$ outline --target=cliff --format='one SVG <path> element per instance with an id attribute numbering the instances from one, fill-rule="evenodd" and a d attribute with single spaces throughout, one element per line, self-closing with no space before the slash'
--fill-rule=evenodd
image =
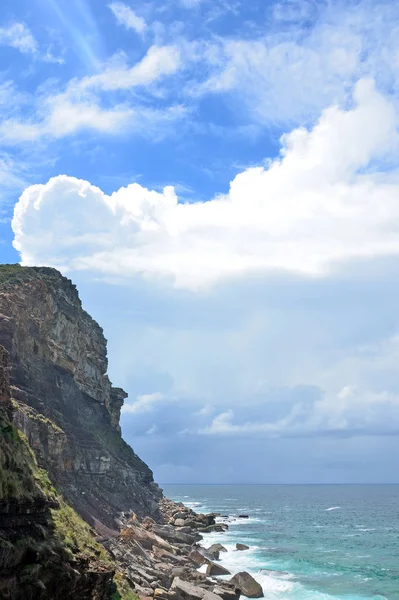
<path id="1" fill-rule="evenodd" d="M 107 600 L 112 597 L 122 598 L 113 582 L 114 569 L 106 552 L 94 539 L 90 529 L 63 500 L 52 486 L 45 472 L 39 468 L 25 438 L 12 424 L 13 409 L 10 396 L 8 354 L 0 345 L 0 598 L 10 600 L 56 600 L 78 598 L 85 600 Z"/>
<path id="2" fill-rule="evenodd" d="M 6 348 L 10 356 L 11 397 L 15 408 L 14 423 L 25 435 L 36 456 L 39 466 L 47 471 L 53 484 L 64 497 L 86 520 L 100 531 L 116 530 L 116 520 L 122 511 L 132 510 L 139 516 L 149 515 L 158 519 L 158 502 L 162 495 L 149 468 L 122 439 L 119 424 L 120 411 L 126 394 L 123 390 L 113 387 L 107 375 L 107 359 L 106 342 L 101 327 L 84 311 L 74 284 L 54 269 L 4 265 L 0 267 L 0 344 Z"/>

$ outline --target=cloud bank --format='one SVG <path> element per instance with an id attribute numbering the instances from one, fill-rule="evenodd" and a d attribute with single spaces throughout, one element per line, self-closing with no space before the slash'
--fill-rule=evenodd
<path id="1" fill-rule="evenodd" d="M 87 270 L 123 279 L 138 275 L 161 278 L 172 281 L 176 287 L 194 290 L 206 288 L 222 281 L 247 275 L 282 271 L 313 277 L 325 276 L 341 262 L 361 258 L 398 255 L 399 251 L 399 215 L 397 174 L 389 168 L 391 158 L 398 150 L 397 114 L 393 105 L 376 91 L 371 80 L 361 80 L 355 87 L 352 107 L 347 109 L 333 106 L 325 110 L 311 131 L 300 127 L 283 136 L 280 157 L 262 166 L 245 170 L 232 180 L 229 192 L 206 202 L 180 204 L 173 188 L 168 186 L 161 192 L 147 189 L 136 183 L 120 189 L 109 196 L 88 182 L 63 175 L 53 178 L 47 184 L 31 186 L 25 190 L 15 208 L 13 223 L 15 248 L 20 252 L 24 264 L 49 264 L 67 270 Z"/>

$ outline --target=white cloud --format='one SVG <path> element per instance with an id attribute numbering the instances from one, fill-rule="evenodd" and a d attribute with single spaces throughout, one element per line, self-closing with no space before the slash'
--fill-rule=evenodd
<path id="1" fill-rule="evenodd" d="M 232 180 L 229 193 L 205 202 L 179 204 L 173 188 L 167 186 L 161 194 L 134 183 L 108 196 L 87 182 L 64 176 L 54 177 L 47 184 L 26 189 L 16 207 L 14 218 L 15 246 L 26 264 L 44 263 L 75 270 L 88 270 L 124 278 L 137 274 L 172 279 L 177 287 L 193 289 L 207 287 L 223 280 L 253 273 L 288 271 L 308 276 L 325 276 L 338 263 L 352 259 L 399 254 L 399 229 L 398 182 L 393 175 L 369 167 L 373 162 L 395 157 L 398 148 L 397 115 L 392 105 L 375 90 L 371 81 L 362 79 L 355 88 L 353 109 L 345 110 L 335 107 L 325 110 L 312 130 L 297 129 L 282 138 L 281 156 L 266 166 L 248 169 Z M 54 212 L 63 217 L 53 222 Z"/>
<path id="2" fill-rule="evenodd" d="M 123 407 L 122 406 L 122 411 L 126 413 L 131 413 L 150 412 L 154 410 L 156 404 L 160 402 L 164 399 L 164 394 L 157 392 L 156 393 L 139 395 L 134 403 L 125 403 Z"/>
<path id="3" fill-rule="evenodd" d="M 176 72 L 180 65 L 180 53 L 178 48 L 174 46 L 151 46 L 142 60 L 130 68 L 123 64 L 114 64 L 106 68 L 102 73 L 85 78 L 75 84 L 71 84 L 71 90 L 75 88 L 80 91 L 87 89 L 101 89 L 106 91 L 115 90 L 127 89 L 139 86 L 146 86 L 161 78 L 172 74 Z"/>
<path id="4" fill-rule="evenodd" d="M 7 45 L 19 50 L 22 53 L 36 54 L 38 51 L 38 44 L 28 27 L 23 23 L 14 23 L 6 27 L 0 27 L 0 45 Z"/>
<path id="5" fill-rule="evenodd" d="M 399 402 L 399 395 L 385 390 L 377 392 L 366 390 L 357 389 L 352 386 L 345 386 L 337 395 L 326 395 L 315 402 L 305 402 L 297 401 L 285 416 L 277 420 L 271 420 L 267 422 L 253 421 L 240 422 L 231 409 L 216 416 L 207 427 L 202 428 L 197 432 L 203 435 L 244 435 L 259 434 L 269 436 L 297 436 L 332 433 L 347 432 L 352 434 L 360 432 L 370 434 L 379 435 L 390 432 L 398 434 Z"/>
<path id="6" fill-rule="evenodd" d="M 114 2 L 108 5 L 111 10 L 115 16 L 119 24 L 123 26 L 127 29 L 132 29 L 141 34 L 145 31 L 146 27 L 146 23 L 144 19 L 135 14 L 135 12 L 128 6 L 122 2 Z"/>
<path id="7" fill-rule="evenodd" d="M 207 404 L 205 405 L 195 413 L 195 415 L 200 416 L 208 416 L 216 411 L 214 406 L 210 404 Z"/>
<path id="8" fill-rule="evenodd" d="M 187 93 L 194 95 L 217 94 L 227 95 L 239 118 L 254 123 L 259 126 L 304 122 L 311 122 L 323 107 L 330 103 L 346 101 L 355 82 L 362 77 L 373 77 L 388 92 L 398 100 L 399 92 L 397 73 L 399 50 L 399 22 L 397 7 L 391 3 L 361 1 L 343 4 L 297 2 L 274 5 L 273 17 L 266 23 L 253 23 L 248 35 L 233 35 L 214 38 L 208 41 L 203 50 L 202 58 L 207 64 L 206 77 L 188 85 Z"/>
<path id="9" fill-rule="evenodd" d="M 144 433 L 147 435 L 153 435 L 158 432 L 158 428 L 156 424 L 154 424 Z"/>
<path id="10" fill-rule="evenodd" d="M 106 67 L 102 73 L 80 79 L 71 80 L 64 91 L 50 94 L 37 100 L 37 112 L 34 118 L 23 120 L 13 117 L 0 122 L 0 136 L 4 141 L 17 143 L 36 140 L 42 137 L 60 138 L 86 129 L 111 134 L 129 131 L 148 131 L 151 135 L 155 126 L 181 118 L 184 114 L 184 108 L 180 106 L 168 106 L 164 108 L 154 108 L 138 103 L 132 106 L 130 102 L 113 102 L 108 106 L 106 100 L 106 92 L 131 89 L 140 86 L 148 87 L 160 78 L 173 74 L 179 67 L 179 51 L 173 47 L 162 47 L 152 46 L 140 62 L 131 67 L 120 64 Z"/>

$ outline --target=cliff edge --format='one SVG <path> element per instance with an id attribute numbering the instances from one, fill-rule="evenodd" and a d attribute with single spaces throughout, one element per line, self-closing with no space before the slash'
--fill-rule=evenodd
<path id="1" fill-rule="evenodd" d="M 12 265 L 0 265 L 0 344 L 6 348 L 10 357 L 10 369 L 11 397 L 14 408 L 14 423 L 25 435 L 36 456 L 39 466 L 46 470 L 56 488 L 64 497 L 87 521 L 101 532 L 117 529 L 116 519 L 122 511 L 132 510 L 139 516 L 159 518 L 158 505 L 162 492 L 154 482 L 151 470 L 122 439 L 119 425 L 120 411 L 127 394 L 119 388 L 113 387 L 107 375 L 107 357 L 106 342 L 102 329 L 83 309 L 75 286 L 55 269 Z"/>

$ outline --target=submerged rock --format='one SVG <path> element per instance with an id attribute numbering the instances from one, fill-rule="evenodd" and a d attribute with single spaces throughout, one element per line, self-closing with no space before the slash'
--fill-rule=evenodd
<path id="1" fill-rule="evenodd" d="M 249 546 L 241 543 L 237 543 L 236 546 L 236 550 L 241 551 L 248 550 L 249 548 Z"/>

